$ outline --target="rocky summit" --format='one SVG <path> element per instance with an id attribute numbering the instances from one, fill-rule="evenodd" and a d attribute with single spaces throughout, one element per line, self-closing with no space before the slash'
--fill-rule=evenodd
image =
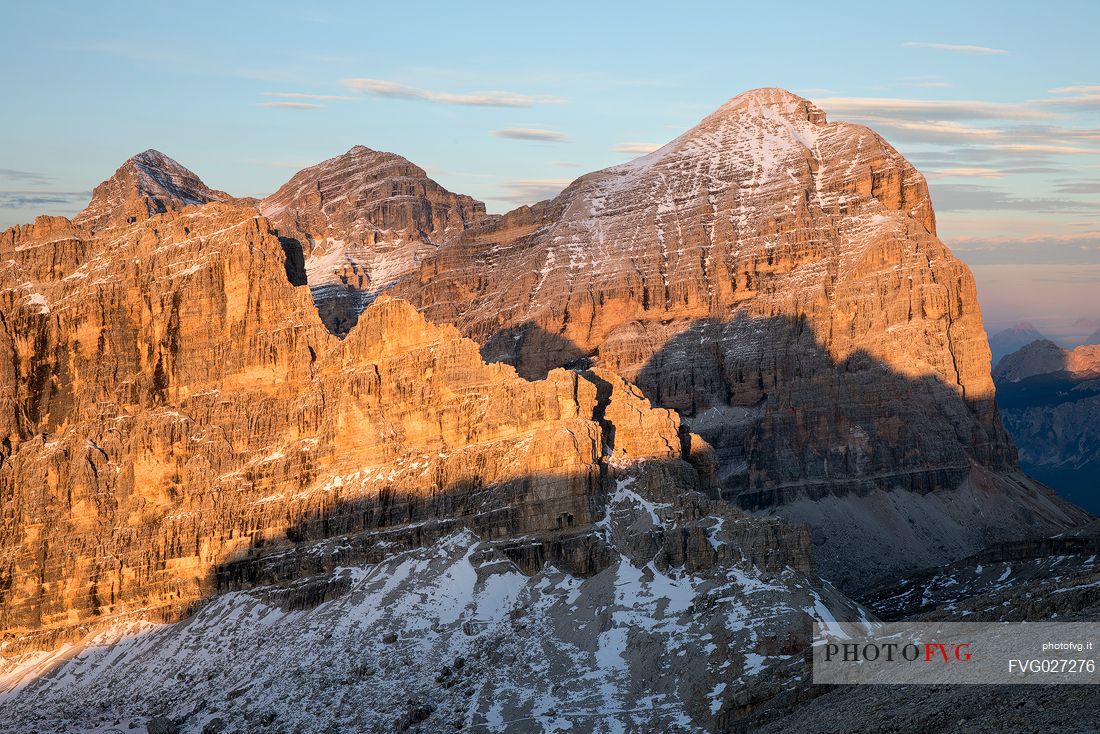
<path id="1" fill-rule="evenodd" d="M 405 158 L 360 147 L 301 172 L 265 200 L 233 198 L 155 150 L 127 160 L 73 220 L 50 216 L 0 233 L 0 714 L 18 730 L 69 731 L 135 723 L 165 731 L 489 730 L 514 731 L 594 730 L 598 720 L 665 731 L 746 731 L 790 708 L 813 619 L 873 619 L 873 612 L 847 597 L 915 570 L 957 562 L 991 544 L 1055 535 L 1090 519 L 1021 472 L 995 407 L 989 353 L 970 273 L 939 240 L 924 178 L 871 129 L 827 120 L 823 110 L 781 89 L 740 94 L 668 146 L 632 162 L 580 177 L 556 198 L 495 216 L 472 198 L 446 191 Z"/>
<path id="2" fill-rule="evenodd" d="M 988 348 L 972 276 L 936 236 L 934 213 L 924 177 L 876 133 L 859 125 L 827 122 L 825 111 L 782 89 L 760 89 L 737 96 L 676 140 L 635 161 L 581 177 L 556 198 L 472 226 L 395 285 L 394 292 L 418 305 L 431 320 L 452 323 L 480 343 L 487 358 L 514 364 L 521 374 L 537 378 L 553 367 L 596 363 L 633 380 L 654 404 L 674 409 L 718 451 L 723 497 L 752 510 L 812 524 L 823 570 L 844 587 L 878 581 L 914 566 L 948 562 L 994 542 L 1034 531 L 1053 532 L 1078 518 L 1015 470 L 1015 451 L 996 414 Z"/>
<path id="3" fill-rule="evenodd" d="M 478 222 L 485 216 L 485 205 L 469 197 L 449 192 L 430 179 L 423 170 L 399 156 L 356 146 L 345 154 L 299 172 L 275 193 L 259 202 L 258 207 L 291 246 L 301 251 L 304 274 L 324 322 L 332 332 L 343 335 L 353 326 L 364 307 L 400 277 L 412 271 L 444 241 Z"/>

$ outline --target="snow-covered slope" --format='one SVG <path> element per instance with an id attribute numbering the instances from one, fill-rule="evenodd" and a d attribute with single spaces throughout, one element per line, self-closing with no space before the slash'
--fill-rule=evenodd
<path id="1" fill-rule="evenodd" d="M 550 565 L 526 576 L 508 556 L 507 543 L 485 542 L 463 529 L 429 546 L 402 552 L 378 563 L 341 565 L 317 576 L 220 595 L 180 622 L 162 625 L 131 617 L 48 653 L 5 654 L 0 667 L 0 711 L 6 726 L 69 733 L 163 716 L 186 732 L 267 730 L 305 732 L 402 730 L 520 732 L 710 731 L 720 710 L 769 666 L 802 654 L 812 617 L 862 619 L 866 612 L 805 574 L 786 566 L 769 572 L 739 556 L 743 548 L 731 532 L 736 519 L 714 504 L 715 515 L 702 517 L 708 545 L 729 560 L 718 564 L 670 566 L 652 543 L 659 535 L 680 533 L 685 507 L 659 501 L 628 473 L 619 481 L 597 530 L 613 555 L 607 567 L 590 577 L 574 576 Z M 315 554 L 339 553 L 340 538 L 315 546 Z"/>

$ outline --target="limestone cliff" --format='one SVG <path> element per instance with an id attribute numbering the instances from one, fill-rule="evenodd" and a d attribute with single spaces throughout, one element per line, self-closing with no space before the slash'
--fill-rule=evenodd
<path id="1" fill-rule="evenodd" d="M 738 95 L 691 130 L 650 155 L 579 178 L 556 198 L 471 227 L 394 286 L 394 292 L 416 303 L 434 321 L 449 321 L 481 343 L 486 357 L 515 364 L 522 374 L 536 376 L 558 365 L 599 364 L 636 383 L 655 404 L 676 409 L 718 452 L 724 497 L 753 509 L 812 521 L 829 576 L 845 584 L 901 570 L 892 558 L 942 563 L 1007 537 L 1055 531 L 1082 518 L 1015 470 L 1016 453 L 995 412 L 989 354 L 972 274 L 937 238 L 932 205 L 923 176 L 877 134 L 863 126 L 828 122 L 822 109 L 781 89 L 762 89 Z M 911 526 L 914 514 L 920 529 L 912 538 L 899 538 L 892 528 Z M 859 540 L 848 544 L 854 516 Z M 910 494 L 879 497 L 900 488 Z"/>
<path id="2" fill-rule="evenodd" d="M 483 363 L 478 347 L 449 326 L 432 326 L 409 303 L 383 298 L 366 310 L 345 340 L 324 328 L 306 290 L 287 281 L 284 248 L 266 220 L 250 207 L 213 203 L 166 213 L 100 233 L 49 217 L 4 234 L 2 279 L 3 447 L 0 481 L 4 523 L 0 543 L 0 627 L 8 632 L 66 630 L 106 616 L 135 613 L 171 618 L 211 591 L 254 581 L 268 572 L 284 579 L 302 573 L 306 560 L 267 562 L 266 552 L 347 533 L 387 528 L 388 536 L 366 534 L 361 557 L 379 558 L 398 538 L 409 548 L 460 526 L 487 540 L 520 538 L 509 548 L 516 562 L 533 573 L 545 560 L 586 575 L 609 562 L 592 533 L 617 470 L 610 462 L 649 460 L 655 465 L 644 475 L 670 497 L 713 489 L 714 452 L 682 428 L 675 412 L 655 408 L 614 374 L 553 371 L 541 382 L 527 382 L 508 365 Z M 747 519 L 742 550 L 753 562 L 810 569 L 808 549 L 797 528 L 765 530 L 775 524 Z"/>

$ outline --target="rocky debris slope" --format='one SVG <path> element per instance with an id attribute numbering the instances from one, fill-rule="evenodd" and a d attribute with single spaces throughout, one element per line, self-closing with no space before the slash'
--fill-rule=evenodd
<path id="1" fill-rule="evenodd" d="M 442 242 L 480 221 L 485 216 L 485 205 L 467 196 L 451 193 L 429 178 L 425 171 L 400 156 L 355 146 L 345 154 L 300 171 L 277 191 L 257 204 L 284 237 L 292 238 L 303 252 L 307 279 L 323 321 L 335 333 L 345 335 L 355 323 L 359 314 L 374 297 L 402 276 L 416 269 L 420 261 L 434 252 Z"/>
<path id="2" fill-rule="evenodd" d="M 1037 341 L 1004 358 L 993 373 L 998 385 L 998 403 L 1005 425 L 1019 448 L 1021 465 L 1030 473 L 1056 489 L 1060 494 L 1095 513 L 1100 511 L 1100 494 L 1097 489 L 1100 478 L 1100 345 L 1085 345 L 1069 351 L 1049 341 Z"/>
<path id="3" fill-rule="evenodd" d="M 1100 617 L 1100 565 L 1096 562 L 1100 551 L 1100 526 L 1094 523 L 1072 534 L 1000 544 L 951 564 L 917 573 L 866 594 L 863 598 L 883 620 L 975 621 L 1090 621 Z"/>
<path id="4" fill-rule="evenodd" d="M 1071 694 L 1065 685 L 1030 685 L 879 686 L 867 685 L 841 687 L 808 699 L 786 715 L 762 726 L 728 730 L 740 734 L 785 734 L 789 732 L 810 731 L 820 734 L 848 734 L 852 732 L 898 732 L 934 731 L 946 734 L 1001 734 L 1005 732 L 1041 732 L 1058 731 L 1070 734 L 1091 734 L 1100 728 L 1100 686 L 1073 686 Z"/>
<path id="5" fill-rule="evenodd" d="M 843 584 L 864 583 L 910 565 L 912 559 L 939 564 L 976 551 L 989 542 L 1060 529 L 1083 519 L 1014 470 L 1015 452 L 996 415 L 987 346 L 972 275 L 936 237 L 933 211 L 924 178 L 878 135 L 863 126 L 827 122 L 823 110 L 786 91 L 765 88 L 739 95 L 669 145 L 635 161 L 583 176 L 553 200 L 486 220 L 451 241 L 393 288 L 436 321 L 450 321 L 483 345 L 483 354 L 537 377 L 553 366 L 597 363 L 633 380 L 655 404 L 676 409 L 719 453 L 723 495 L 749 509 L 811 520 L 820 546 L 831 549 L 848 538 L 847 517 L 861 516 L 860 538 L 823 560 L 823 572 Z M 894 531 L 907 525 L 928 491 L 946 495 L 931 501 L 954 530 L 930 541 Z M 904 491 L 897 501 L 869 504 L 859 494 Z M 806 501 L 816 504 L 811 512 L 791 508 Z M 883 552 L 898 563 L 880 564 Z"/>
<path id="6" fill-rule="evenodd" d="M 718 730 L 732 733 L 810 731 L 838 734 L 855 731 L 933 731 L 992 734 L 1007 731 L 1063 731 L 1085 734 L 1100 730 L 1100 693 L 1095 686 L 1031 685 L 877 686 L 814 686 L 809 665 L 795 657 L 760 676 L 724 704 L 717 721 Z M 879 618 L 898 621 L 1018 622 L 1094 622 L 1100 614 L 1100 567 L 1096 564 L 1100 543 L 1100 527 L 1095 521 L 1065 535 L 1000 544 L 949 565 L 921 572 L 868 592 L 863 597 Z M 724 714 L 749 707 L 752 713 L 728 720 Z"/>
<path id="7" fill-rule="evenodd" d="M 185 206 L 218 201 L 228 201 L 234 198 L 224 192 L 210 189 L 192 172 L 161 152 L 151 149 L 136 155 L 129 159 L 108 179 L 95 188 L 89 205 L 73 218 L 74 223 L 86 226 L 94 230 L 127 223 L 159 213 L 177 210 Z"/>
<path id="8" fill-rule="evenodd" d="M 33 724 L 40 731 L 73 731 L 114 721 L 159 718 L 186 732 L 271 728 L 282 731 L 497 731 L 520 732 L 623 730 L 712 731 L 723 703 L 766 669 L 800 654 L 808 641 L 810 616 L 861 618 L 862 610 L 783 562 L 768 571 L 746 559 L 736 528 L 747 521 L 726 504 L 671 492 L 664 481 L 652 481 L 645 463 L 615 462 L 616 485 L 591 532 L 610 559 L 597 573 L 578 577 L 551 563 L 527 574 L 515 562 L 512 542 L 481 540 L 467 529 L 454 531 L 425 546 L 399 552 L 373 564 L 347 563 L 346 549 L 362 532 L 307 546 L 301 551 L 325 557 L 329 570 L 284 583 L 221 594 L 184 621 L 163 626 L 139 620 L 120 622 L 54 652 L 6 655 L 0 669 L 0 710 L 9 724 Z"/>

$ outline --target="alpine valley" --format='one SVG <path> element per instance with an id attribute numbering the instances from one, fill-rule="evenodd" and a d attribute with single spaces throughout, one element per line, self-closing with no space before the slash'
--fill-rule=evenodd
<path id="1" fill-rule="evenodd" d="M 471 197 L 447 191 L 408 159 L 360 146 L 300 172 L 266 199 L 234 198 L 154 149 L 127 160 L 74 219 L 45 216 L 0 233 L 0 727 L 11 732 L 489 732 L 1010 731 L 1095 731 L 1099 694 L 1079 691 L 1072 711 L 1048 708 L 1049 687 L 957 691 L 929 702 L 914 688 L 887 692 L 811 687 L 807 657 L 812 619 L 1096 619 L 1100 605 L 1097 521 L 1024 473 L 996 409 L 988 346 L 971 273 L 940 240 L 925 178 L 872 129 L 833 121 L 811 102 L 777 88 L 741 93 L 657 152 L 578 178 L 557 197 L 496 216 Z M 965 712 L 994 700 L 1007 702 L 974 725 Z"/>

